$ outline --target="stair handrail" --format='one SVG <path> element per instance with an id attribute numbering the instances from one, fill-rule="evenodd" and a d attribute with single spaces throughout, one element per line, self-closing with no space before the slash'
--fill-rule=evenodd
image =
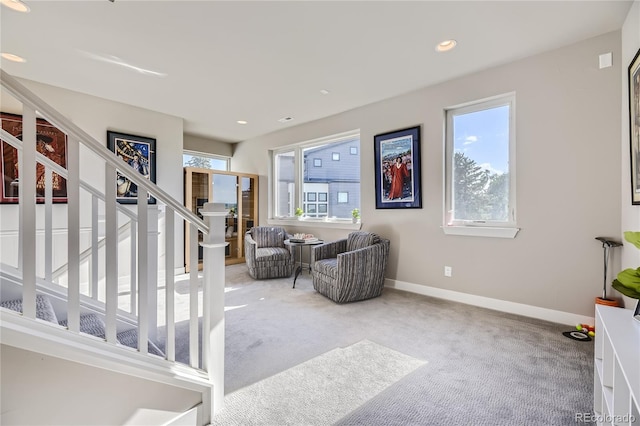
<path id="1" fill-rule="evenodd" d="M 117 169 L 119 173 L 123 175 L 166 205 L 172 208 L 174 212 L 197 227 L 202 233 L 209 234 L 209 228 L 198 216 L 176 201 L 171 195 L 155 184 L 144 178 L 132 168 L 122 167 L 122 161 L 110 150 L 86 132 L 70 121 L 47 103 L 29 90 L 4 70 L 0 68 L 0 80 L 3 87 L 20 101 L 39 112 L 52 124 L 69 136 L 77 140 L 97 154 L 108 164 Z"/>

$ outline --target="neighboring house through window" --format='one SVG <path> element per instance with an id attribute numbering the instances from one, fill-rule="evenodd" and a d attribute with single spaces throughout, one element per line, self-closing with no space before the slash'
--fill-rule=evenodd
<path id="1" fill-rule="evenodd" d="M 360 208 L 360 155 L 352 154 L 354 146 L 357 153 L 360 141 L 358 132 L 344 134 L 303 143 L 272 151 L 273 164 L 272 173 L 273 202 L 272 206 L 274 218 L 293 217 L 296 207 L 301 207 L 308 218 L 351 218 L 351 209 Z M 350 194 L 345 202 L 343 194 Z"/>

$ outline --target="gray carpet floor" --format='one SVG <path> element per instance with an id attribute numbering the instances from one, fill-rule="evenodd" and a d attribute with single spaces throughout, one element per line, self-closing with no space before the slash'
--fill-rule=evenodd
<path id="1" fill-rule="evenodd" d="M 254 281 L 247 273 L 246 264 L 227 266 L 225 382 L 226 411 L 236 410 L 229 425 L 256 424 L 291 424 L 286 420 L 293 416 L 291 408 L 283 409 L 278 420 L 256 421 L 254 411 L 246 409 L 247 402 L 235 403 L 231 394 L 297 366 L 333 350 L 367 340 L 426 363 L 393 383 L 336 421 L 313 424 L 361 425 L 575 425 L 575 414 L 592 412 L 593 366 L 593 342 L 574 341 L 561 335 L 572 327 L 385 288 L 381 297 L 351 304 L 337 305 L 314 291 L 307 271 L 298 278 L 295 290 L 291 288 L 292 278 Z M 255 401 L 256 404 L 271 405 L 268 401 Z"/>
<path id="2" fill-rule="evenodd" d="M 363 340 L 345 348 L 338 348 L 256 383 L 224 396 L 227 407 L 215 415 L 212 426 L 222 426 L 231 424 L 254 425 L 277 425 L 288 426 L 333 424 L 408 374 L 425 364 L 425 361 L 416 359 L 367 340 Z"/>

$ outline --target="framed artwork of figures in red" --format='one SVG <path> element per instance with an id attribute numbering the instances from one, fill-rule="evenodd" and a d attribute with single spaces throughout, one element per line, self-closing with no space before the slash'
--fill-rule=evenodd
<path id="1" fill-rule="evenodd" d="M 376 200 L 376 209 L 417 208 L 422 208 L 421 194 L 420 139 L 420 126 L 409 128 L 377 135 L 374 137 Z"/>
<path id="2" fill-rule="evenodd" d="M 44 119 L 38 118 L 36 124 L 36 150 L 43 155 L 60 166 L 66 169 L 67 161 L 67 135 Z M 0 138 L 0 156 L 2 160 L 0 164 L 3 177 L 3 182 L 0 192 L 0 203 L 18 203 L 20 186 L 19 153 L 17 149 L 6 141 Z M 3 130 L 21 141 L 23 130 L 22 116 L 2 112 L 0 116 Z M 57 203 L 67 203 L 66 179 L 54 172 L 52 176 L 52 202 Z M 44 202 L 46 182 L 45 177 L 45 165 L 38 162 L 36 166 L 36 200 L 39 204 Z"/>

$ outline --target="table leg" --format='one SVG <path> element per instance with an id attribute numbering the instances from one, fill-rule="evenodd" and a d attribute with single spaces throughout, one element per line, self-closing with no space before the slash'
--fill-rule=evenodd
<path id="1" fill-rule="evenodd" d="M 296 270 L 292 288 L 295 288 L 295 285 L 297 278 L 302 271 L 302 245 L 300 245 L 299 248 L 299 264 Z"/>

